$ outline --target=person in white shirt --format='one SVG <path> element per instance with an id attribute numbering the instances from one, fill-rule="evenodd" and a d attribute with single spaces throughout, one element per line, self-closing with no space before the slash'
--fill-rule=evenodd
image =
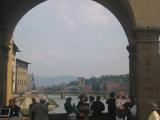
<path id="1" fill-rule="evenodd" d="M 117 118 L 119 120 L 127 120 L 127 116 L 128 112 L 127 104 L 131 102 L 130 98 L 122 91 L 120 91 L 117 96 L 116 100 L 116 104 Z"/>
<path id="2" fill-rule="evenodd" d="M 155 102 L 151 102 L 150 101 L 149 106 L 151 112 L 148 118 L 148 120 L 160 120 L 160 116 L 157 111 L 159 109 L 156 103 Z"/>

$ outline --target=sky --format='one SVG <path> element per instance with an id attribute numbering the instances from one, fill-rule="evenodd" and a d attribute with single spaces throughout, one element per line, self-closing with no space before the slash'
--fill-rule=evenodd
<path id="1" fill-rule="evenodd" d="M 126 49 L 128 42 L 126 35 L 122 27 L 119 22 L 111 12 L 101 5 L 97 3 L 90 0 L 50 0 L 40 4 L 32 9 L 20 20 L 15 29 L 14 34 L 14 40 L 17 45 L 22 52 L 16 54 L 18 58 L 26 61 L 31 63 L 29 66 L 29 72 L 33 73 L 37 76 L 50 76 L 69 75 L 89 77 L 92 76 L 110 75 L 110 74 L 114 75 L 127 74 L 129 70 L 129 65 L 128 52 Z"/>

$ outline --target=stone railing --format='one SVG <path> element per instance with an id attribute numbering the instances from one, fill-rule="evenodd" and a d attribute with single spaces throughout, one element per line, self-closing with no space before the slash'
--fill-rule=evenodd
<path id="1" fill-rule="evenodd" d="M 0 120 L 30 120 L 30 118 L 28 117 L 15 117 L 11 118 L 0 118 Z"/>
<path id="2" fill-rule="evenodd" d="M 57 114 L 49 114 L 49 120 L 67 120 L 67 115 L 64 113 L 61 113 Z M 22 117 L 8 118 L 10 119 L 6 118 L 0 118 L 0 120 L 29 120 L 31 119 L 27 116 L 29 115 L 23 115 L 26 117 Z M 107 114 L 105 113 L 103 113 L 101 117 L 101 120 L 106 120 L 107 118 Z"/>

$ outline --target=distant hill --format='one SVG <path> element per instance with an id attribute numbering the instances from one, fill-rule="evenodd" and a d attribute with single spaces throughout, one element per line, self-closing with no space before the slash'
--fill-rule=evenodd
<path id="1" fill-rule="evenodd" d="M 71 82 L 72 81 L 74 81 L 78 79 L 78 77 L 74 76 L 66 75 L 62 75 L 64 76 L 55 76 L 51 77 L 45 76 L 35 76 L 36 86 L 38 87 L 42 86 L 46 87 L 49 86 L 58 85 L 62 83 L 66 83 L 67 84 Z"/>

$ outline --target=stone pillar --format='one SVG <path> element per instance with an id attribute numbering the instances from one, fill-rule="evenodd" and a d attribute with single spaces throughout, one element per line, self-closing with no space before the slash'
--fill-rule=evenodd
<path id="1" fill-rule="evenodd" d="M 136 58 L 135 52 L 136 54 L 135 49 L 135 44 L 131 43 L 133 44 L 128 45 L 127 48 L 127 49 L 129 53 L 129 96 L 132 98 L 134 98 L 136 93 L 135 92 L 136 86 L 135 83 L 136 85 L 135 81 L 136 83 L 135 79 L 136 80 L 135 76 L 137 75 L 135 75 L 136 71 L 135 69 L 136 65 L 135 59 L 136 61 L 135 57 Z"/>
<path id="2" fill-rule="evenodd" d="M 7 105 L 10 98 L 11 99 L 13 97 L 12 92 L 13 94 L 13 69 L 12 65 L 14 64 L 12 64 L 13 58 L 13 42 L 11 39 L 10 41 L 8 55 L 7 72 L 7 87 L 6 85 L 7 89 L 6 100 Z"/>
<path id="3" fill-rule="evenodd" d="M 12 62 L 11 64 L 12 60 L 12 54 L 11 54 L 12 52 L 8 44 L 8 47 L 6 47 L 4 46 L 3 35 L 3 30 L 5 29 L 0 29 L 0 105 L 6 105 L 8 104 L 8 100 L 12 97 L 12 86 L 11 88 L 12 84 Z"/>
<path id="4" fill-rule="evenodd" d="M 61 95 L 61 99 L 64 99 L 65 98 L 65 94 L 62 90 Z"/>
<path id="5" fill-rule="evenodd" d="M 134 30 L 134 36 L 136 41 L 135 44 L 134 53 L 135 51 L 135 57 L 132 67 L 134 64 L 134 69 L 133 67 L 134 73 L 134 82 L 132 81 L 133 84 L 131 85 L 132 90 L 132 94 L 137 98 L 138 108 L 138 120 L 147 120 L 147 118 L 149 114 L 149 109 L 148 104 L 150 101 L 154 101 L 160 104 L 160 88 L 159 90 L 160 84 L 160 58 L 159 49 L 160 51 L 159 44 L 159 37 L 160 33 L 158 30 L 144 29 L 140 29 L 138 30 Z"/>
<path id="6" fill-rule="evenodd" d="M 4 48 L 1 46 L 0 49 L 0 105 L 5 105 L 7 104 L 6 100 L 7 102 L 7 76 L 8 62 L 8 49 Z"/>

